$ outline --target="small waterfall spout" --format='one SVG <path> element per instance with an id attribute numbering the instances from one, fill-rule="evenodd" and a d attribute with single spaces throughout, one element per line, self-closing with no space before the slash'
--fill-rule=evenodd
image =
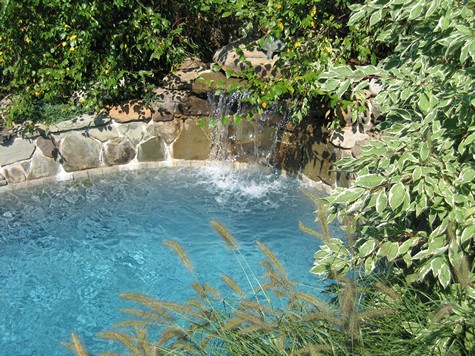
<path id="1" fill-rule="evenodd" d="M 220 161 L 229 160 L 243 162 L 252 162 L 267 165 L 271 165 L 275 154 L 275 150 L 280 134 L 280 130 L 283 126 L 282 122 L 283 118 L 279 115 L 275 109 L 271 109 L 260 115 L 259 116 L 256 112 L 251 120 L 244 120 L 238 124 L 234 123 L 233 118 L 237 115 L 245 116 L 252 112 L 252 109 L 244 100 L 248 94 L 242 93 L 235 93 L 231 95 L 225 94 L 217 95 L 209 94 L 208 99 L 212 108 L 212 113 L 211 118 L 215 124 L 211 132 L 211 151 L 209 159 Z"/>

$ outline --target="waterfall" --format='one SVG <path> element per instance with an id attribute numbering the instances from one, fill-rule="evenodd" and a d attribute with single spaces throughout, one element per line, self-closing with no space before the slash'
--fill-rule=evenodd
<path id="1" fill-rule="evenodd" d="M 242 162 L 250 162 L 268 165 L 272 165 L 275 155 L 275 150 L 280 136 L 279 131 L 283 125 L 283 116 L 277 113 L 276 107 L 271 108 L 259 116 L 256 112 L 250 121 L 244 120 L 238 124 L 233 123 L 233 117 L 236 115 L 246 116 L 251 110 L 250 106 L 243 100 L 249 95 L 245 93 L 234 93 L 230 95 L 225 93 L 217 95 L 209 93 L 208 98 L 212 111 L 210 117 L 216 124 L 211 131 L 211 151 L 209 159 L 222 161 L 226 160 Z"/>

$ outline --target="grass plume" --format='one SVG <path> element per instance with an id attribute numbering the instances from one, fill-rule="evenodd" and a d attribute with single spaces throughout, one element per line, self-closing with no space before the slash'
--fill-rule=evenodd
<path id="1" fill-rule="evenodd" d="M 220 223 L 217 220 L 213 219 L 210 223 L 220 236 L 226 244 L 231 250 L 236 250 L 238 249 L 238 245 L 234 238 L 228 230 Z"/>
<path id="2" fill-rule="evenodd" d="M 165 241 L 163 244 L 173 249 L 178 256 L 185 267 L 192 273 L 193 273 L 193 266 L 190 261 L 187 255 L 181 246 L 181 245 L 174 241 Z"/>

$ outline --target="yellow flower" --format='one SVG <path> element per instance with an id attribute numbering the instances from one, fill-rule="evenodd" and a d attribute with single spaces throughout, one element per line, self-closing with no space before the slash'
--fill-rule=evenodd
<path id="1" fill-rule="evenodd" d="M 311 15 L 314 16 L 316 15 L 317 11 L 314 7 L 311 12 Z"/>
<path id="2" fill-rule="evenodd" d="M 62 45 L 63 47 L 67 45 L 67 42 L 62 42 Z"/>
<path id="3" fill-rule="evenodd" d="M 278 24 L 278 26 L 282 29 L 280 30 L 284 30 L 284 25 L 281 23 Z"/>
<path id="4" fill-rule="evenodd" d="M 41 91 L 35 91 L 34 95 L 35 93 L 35 96 L 39 97 L 43 92 Z"/>
<path id="5" fill-rule="evenodd" d="M 3 53 L 4 52 L 0 51 L 0 55 L 3 55 Z"/>
<path id="6" fill-rule="evenodd" d="M 67 24 L 64 24 L 65 29 L 66 28 L 70 28 L 71 27 Z"/>
<path id="7" fill-rule="evenodd" d="M 265 101 L 261 103 L 261 106 L 265 109 L 267 107 L 267 103 Z"/>
<path id="8" fill-rule="evenodd" d="M 280 5 L 279 3 L 277 6 L 277 9 L 281 9 L 282 7 L 281 3 Z"/>
<path id="9" fill-rule="evenodd" d="M 32 40 L 28 37 L 26 35 L 25 39 L 25 42 L 28 44 L 32 42 Z"/>
<path id="10" fill-rule="evenodd" d="M 4 40 L 3 39 L 2 35 L 1 37 L 0 35 L 0 41 Z"/>
<path id="11" fill-rule="evenodd" d="M 105 71 L 105 74 L 108 74 L 109 72 L 109 70 L 107 68 Z"/>
<path id="12" fill-rule="evenodd" d="M 311 23 L 312 28 L 313 27 L 315 27 L 315 24 L 313 20 Z"/>
<path id="13" fill-rule="evenodd" d="M 67 71 L 65 72 L 69 72 L 70 70 L 70 68 L 68 66 L 65 70 Z"/>
<path id="14" fill-rule="evenodd" d="M 297 48 L 301 46 L 301 43 L 300 42 L 296 42 L 294 45 L 295 48 Z"/>
<path id="15" fill-rule="evenodd" d="M 69 40 L 72 41 L 76 39 L 77 37 L 77 35 L 73 35 L 69 37 Z"/>
<path id="16" fill-rule="evenodd" d="M 74 47 L 70 47 L 69 51 L 70 50 L 72 52 L 76 49 Z"/>

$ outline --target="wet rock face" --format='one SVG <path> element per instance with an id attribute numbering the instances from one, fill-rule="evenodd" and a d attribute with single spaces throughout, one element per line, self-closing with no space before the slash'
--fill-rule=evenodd
<path id="1" fill-rule="evenodd" d="M 71 132 L 64 137 L 60 146 L 60 156 L 63 167 L 66 172 L 70 172 L 87 169 L 96 168 L 101 165 L 100 156 L 101 147 L 99 143 L 93 139 L 89 138 L 78 132 Z"/>
<path id="2" fill-rule="evenodd" d="M 60 165 L 58 161 L 52 158 L 48 157 L 44 155 L 38 150 L 33 157 L 30 166 L 27 178 L 29 180 L 47 177 L 55 176 L 59 170 Z"/>
<path id="3" fill-rule="evenodd" d="M 138 162 L 144 162 L 163 161 L 166 159 L 166 155 L 165 146 L 162 137 L 153 137 L 143 142 L 138 146 Z"/>
<path id="4" fill-rule="evenodd" d="M 208 160 L 211 150 L 210 131 L 208 126 L 200 127 L 197 121 L 189 119 L 184 122 L 180 135 L 173 145 L 173 152 L 174 158 L 188 160 Z"/>
<path id="5" fill-rule="evenodd" d="M 134 158 L 136 154 L 135 150 L 129 140 L 125 138 L 116 138 L 108 142 L 103 148 L 103 158 L 105 163 L 110 166 L 127 164 Z"/>
<path id="6" fill-rule="evenodd" d="M 6 180 L 10 183 L 18 183 L 23 182 L 26 180 L 26 176 L 25 172 L 23 168 L 20 164 L 16 164 L 10 166 L 6 168 L 4 168 L 3 173 L 5 176 Z"/>

